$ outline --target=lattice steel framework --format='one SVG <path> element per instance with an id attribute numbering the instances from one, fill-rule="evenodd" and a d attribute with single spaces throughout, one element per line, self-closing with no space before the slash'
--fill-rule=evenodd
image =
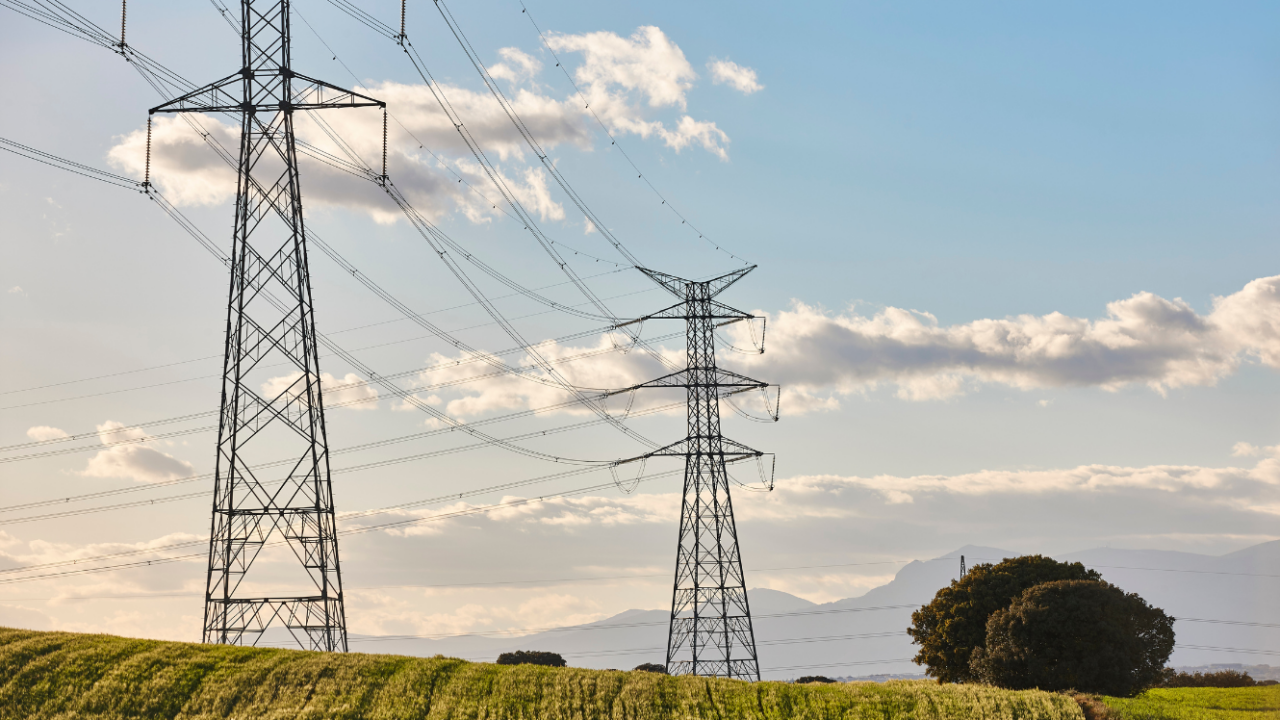
<path id="1" fill-rule="evenodd" d="M 768 384 L 716 367 L 714 330 L 721 325 L 755 318 L 713 299 L 725 289 L 752 270 L 754 266 L 698 283 L 640 267 L 645 274 L 680 299 L 679 303 L 643 319 L 683 319 L 687 325 L 687 369 L 636 386 L 640 388 L 684 387 L 687 394 L 687 438 L 626 462 L 640 461 L 652 457 L 684 457 L 686 464 L 666 664 L 671 675 L 688 674 L 759 680 L 760 672 L 731 498 L 726 463 L 760 457 L 764 454 L 721 436 L 719 398 L 749 390 L 768 388 Z"/>
<path id="2" fill-rule="evenodd" d="M 206 643 L 256 644 L 268 627 L 281 624 L 304 649 L 347 651 L 345 616 L 304 223 L 293 126 L 295 111 L 344 107 L 386 107 L 381 102 L 293 72 L 290 65 L 290 0 L 245 0 L 241 3 L 242 67 L 237 73 L 152 109 L 151 113 L 200 112 L 234 114 L 240 119 L 239 166 L 209 560 L 205 601 L 203 638 Z M 279 536 L 303 568 L 289 583 L 280 572 L 268 579 L 257 573 L 242 593 L 240 589 L 256 557 Z M 290 459 L 281 472 L 269 470 L 282 455 Z"/>

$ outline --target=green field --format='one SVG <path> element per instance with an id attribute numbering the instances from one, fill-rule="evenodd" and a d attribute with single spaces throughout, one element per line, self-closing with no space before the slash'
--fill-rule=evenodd
<path id="1" fill-rule="evenodd" d="M 1114 717 L 1120 720 L 1280 720 L 1280 686 L 1247 688 L 1196 688 L 1152 689 L 1133 699 L 1106 697 L 1102 698 Z"/>
<path id="2" fill-rule="evenodd" d="M 561 720 L 608 718 L 624 720 L 707 718 L 922 720 L 1083 720 L 1077 704 L 1065 695 L 917 681 L 821 685 L 801 685 L 666 676 L 649 673 L 484 664 L 439 657 L 427 659 L 385 655 L 320 653 L 286 650 L 242 648 L 131 639 L 112 636 L 0 629 L 0 718 L 292 718 L 366 718 L 372 720 L 410 718 Z"/>

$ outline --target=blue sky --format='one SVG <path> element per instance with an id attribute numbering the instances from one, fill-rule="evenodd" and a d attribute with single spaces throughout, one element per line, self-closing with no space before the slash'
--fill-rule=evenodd
<path id="1" fill-rule="evenodd" d="M 1276 463 L 1279 320 L 1270 284 L 1245 285 L 1277 275 L 1280 174 L 1280 55 L 1276 6 L 1264 3 L 883 4 L 529 3 L 572 73 L 590 72 L 592 41 L 633 48 L 649 26 L 685 60 L 649 66 L 678 102 L 602 79 L 600 91 L 617 93 L 628 120 L 675 129 L 683 116 L 716 126 L 716 150 L 618 131 L 619 142 L 649 178 L 713 243 L 680 224 L 570 102 L 572 90 L 514 0 L 485 0 L 451 7 L 486 64 L 515 67 L 511 47 L 542 64 L 540 71 L 503 83 L 564 107 L 540 119 L 558 166 L 610 227 L 649 266 L 694 277 L 737 267 L 714 243 L 761 266 L 725 296 L 727 303 L 771 316 L 764 359 L 726 357 L 726 362 L 783 385 L 783 422 L 759 426 L 726 416 L 727 434 L 778 454 L 779 501 L 742 500 L 744 545 L 757 567 L 783 567 L 798 557 L 895 559 L 937 556 L 968 543 L 1053 553 L 1112 544 L 1218 553 L 1279 537 Z M 217 408 L 216 377 L 225 307 L 225 271 L 142 197 L 0 153 L 3 266 L 3 444 L 26 442 L 37 426 L 86 433 L 110 420 L 128 425 Z M 652 484 L 635 496 L 601 495 L 629 529 L 575 521 L 575 507 L 376 542 L 344 553 L 356 578 L 363 556 L 369 583 L 407 574 L 465 582 L 530 573 L 667 567 L 675 520 L 658 521 L 675 487 Z M 0 26 L 0 86 L 12 100 L 0 136 L 94 166 L 134 175 L 138 134 L 158 96 L 118 57 L 6 11 Z M 378 215 L 377 197 L 347 180 L 303 174 L 311 227 L 414 309 L 441 309 L 469 300 L 403 221 Z M 94 543 L 144 544 L 177 532 L 198 536 L 208 519 L 203 501 L 1 527 L 6 563 L 93 553 Z M 296 7 L 371 93 L 390 92 L 391 109 L 463 173 L 465 156 L 432 127 L 420 80 L 396 47 L 319 0 Z M 423 179 L 436 171 L 393 125 L 391 170 L 452 236 L 532 288 L 564 280 L 512 222 L 496 216 L 474 220 Z M 208 3 L 131 3 L 128 41 L 193 81 L 209 81 L 234 71 L 237 40 Z M 353 488 L 335 479 L 341 509 L 357 510 L 548 471 L 494 450 L 472 456 L 385 468 Z M 367 632 L 533 621 L 530 597 L 459 592 L 368 599 Z M 141 474 L 92 475 L 86 452 L 3 466 L 5 497 L 17 503 L 150 481 Z M 408 33 L 437 78 L 483 120 L 485 90 L 430 3 L 410 3 Z M 401 322 L 336 335 L 382 372 L 414 368 L 453 351 Z M 161 600 L 154 629 L 123 604 L 99 611 L 16 603 L 55 625 L 184 636 L 192 607 Z M 314 261 L 320 330 L 333 332 L 397 317 L 338 270 Z M 1085 328 L 1079 352 L 1015 360 L 978 350 L 984 326 L 1039 337 L 1053 312 Z M 664 604 L 662 582 L 604 589 L 541 588 L 558 617 L 584 617 Z M 423 420 L 382 397 L 374 411 L 335 410 L 330 417 L 335 447 L 421 430 Z M 152 172 L 170 195 L 219 177 L 190 136 L 172 135 Z M 759 583 L 819 600 L 854 595 L 886 578 L 850 573 L 763 576 Z M 621 261 L 552 186 L 547 234 L 608 261 Z M 662 299 L 637 273 L 613 273 L 590 281 L 622 314 L 651 312 Z M 467 530 L 550 542 L 558 560 L 467 555 Z M 295 69 L 343 85 L 355 82 L 304 24 L 295 19 Z M 173 578 L 103 573 L 100 593 L 185 591 L 204 574 L 190 562 Z M 221 196 L 182 205 L 208 236 L 227 243 L 231 205 Z M 211 435 L 145 446 L 202 472 L 212 461 Z M 554 337 L 586 326 L 550 315 L 517 321 L 530 338 Z M 378 118 L 343 110 L 349 139 L 377 146 Z M 604 432 L 555 446 L 622 456 L 630 449 Z M 715 81 L 713 59 L 754 71 L 758 90 Z M 658 415 L 634 421 L 654 438 L 681 436 L 679 415 Z M 180 362 L 187 364 L 55 388 L 34 387 Z M 438 315 L 448 328 L 484 319 L 466 307 Z M 501 335 L 484 328 L 467 337 L 486 350 L 507 347 Z M 112 7 L 77 8 L 108 29 L 119 21 Z M 507 389 L 438 398 L 485 405 Z M 394 25 L 395 2 L 356 3 Z M 501 159 L 513 178 L 525 178 L 529 156 Z M 596 368 L 618 378 L 647 370 L 624 363 Z M 947 519 L 948 498 L 962 497 L 970 516 Z M 501 306 L 515 317 L 540 308 L 515 298 Z M 575 267 L 587 275 L 615 267 L 577 257 Z M 396 562 L 426 553 L 441 560 L 438 568 Z M 48 598 L 71 587 L 34 582 Z M 1133 478 L 1099 491 L 1099 476 Z M 563 287 L 549 291 L 565 303 L 582 301 Z M 824 516 L 822 497 L 842 510 Z"/>

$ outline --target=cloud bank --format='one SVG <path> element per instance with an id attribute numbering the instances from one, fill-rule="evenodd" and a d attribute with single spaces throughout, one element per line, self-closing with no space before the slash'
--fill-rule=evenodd
<path id="1" fill-rule="evenodd" d="M 790 310 L 770 315 L 768 353 L 747 357 L 741 364 L 757 376 L 786 385 L 788 394 L 818 406 L 837 395 L 861 392 L 881 384 L 896 385 L 898 397 L 909 400 L 943 399 L 985 382 L 1018 388 L 1097 387 L 1110 390 L 1141 383 L 1162 394 L 1171 388 L 1212 385 L 1250 360 L 1280 369 L 1280 276 L 1256 279 L 1234 294 L 1213 299 L 1213 310 L 1202 316 L 1182 299 L 1169 300 L 1144 291 L 1108 304 L 1103 318 L 1074 318 L 1057 312 L 1042 316 L 1022 315 L 943 326 L 928 312 L 889 307 L 869 316 L 849 312 L 836 315 L 797 301 Z M 736 330 L 739 345 L 748 341 L 743 330 Z"/>
<path id="2" fill-rule="evenodd" d="M 943 326 L 928 312 L 889 307 L 869 316 L 851 312 L 835 314 L 798 301 L 787 311 L 757 314 L 768 317 L 768 342 L 765 354 L 719 353 L 722 366 L 784 387 L 784 415 L 839 408 L 841 398 L 890 386 L 903 401 L 945 400 L 990 384 L 1026 390 L 1069 387 L 1092 387 L 1112 391 L 1138 383 L 1163 394 L 1172 388 L 1213 385 L 1249 361 L 1280 369 L 1280 275 L 1251 281 L 1237 293 L 1213 299 L 1211 312 L 1201 315 L 1182 299 L 1167 300 L 1146 291 L 1108 304 L 1100 319 L 1077 318 L 1054 312 L 1043 316 L 1022 315 Z M 523 365 L 548 381 L 545 385 L 509 375 L 494 375 L 490 366 L 436 353 L 426 363 L 436 369 L 420 373 L 417 386 L 444 398 L 447 412 L 460 418 L 550 405 L 572 399 L 526 359 Z M 617 338 L 602 336 L 594 346 L 568 346 L 549 341 L 538 348 L 572 384 L 587 388 L 612 389 L 627 388 L 669 372 L 645 352 L 615 352 Z M 749 349 L 758 342 L 759 329 L 740 324 L 726 327 L 728 344 Z M 769 414 L 765 399 L 753 393 L 733 398 L 740 409 L 760 418 Z M 639 392 L 633 409 L 640 410 L 673 400 L 657 391 Z M 667 361 L 679 367 L 684 363 L 683 347 L 661 349 Z M 577 405 L 563 412 L 587 412 Z"/>

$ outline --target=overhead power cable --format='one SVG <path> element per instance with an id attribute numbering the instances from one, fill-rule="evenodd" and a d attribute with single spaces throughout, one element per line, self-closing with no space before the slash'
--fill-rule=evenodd
<path id="1" fill-rule="evenodd" d="M 0 520 L 0 526 L 66 518 L 139 507 L 145 507 L 185 500 L 206 498 L 209 494 L 204 490 L 185 494 L 85 508 Z M 479 442 L 468 445 L 458 446 L 400 457 L 380 460 L 332 470 L 331 474 L 336 475 L 391 466 L 400 464 L 456 454 L 490 447 L 490 443 Z M 536 439 L 599 425 L 605 422 L 597 418 L 564 426 L 527 432 L 501 439 L 508 441 L 516 441 Z M 332 451 L 333 455 L 384 447 L 396 442 L 403 442 L 403 437 L 391 440 L 384 440 Z M 682 403 L 673 403 L 630 413 L 631 418 L 659 413 L 682 407 Z M 289 467 L 296 463 L 296 458 L 287 458 L 258 465 L 263 470 L 275 467 Z M 434 435 L 449 434 L 449 429 L 438 429 L 414 435 L 414 439 Z M 212 474 L 202 474 L 194 479 L 212 479 Z M 348 520 L 361 515 L 343 514 L 341 518 Z M 416 504 L 397 504 L 396 509 Z M 272 486 L 285 482 L 281 480 L 274 483 L 263 483 Z M 598 468 L 590 467 L 592 471 Z"/>
<path id="2" fill-rule="evenodd" d="M 465 185 L 468 191 L 476 195 L 494 210 L 502 213 L 515 222 L 521 221 L 507 209 L 504 202 L 500 207 L 498 202 L 487 196 L 431 149 L 400 120 L 395 113 L 388 110 L 388 116 L 411 138 L 436 161 L 438 169 L 449 173 L 460 184 Z M 371 93 L 374 91 L 363 83 L 358 75 L 321 35 L 295 5 L 292 10 L 309 30 L 330 54 L 334 61 L 338 62 L 352 79 L 356 86 L 362 88 Z M 593 255 L 554 239 L 549 239 L 550 244 L 562 246 L 577 256 L 585 257 L 597 262 L 603 262 L 620 269 L 632 269 L 632 264 L 622 264 Z M 314 114 L 313 118 L 323 117 Z"/>
<path id="3" fill-rule="evenodd" d="M 536 498 L 526 498 L 429 516 L 383 523 L 338 531 L 337 535 L 345 536 L 485 513 L 500 509 L 523 506 L 552 499 L 575 496 L 614 487 L 616 483 L 610 482 L 554 493 L 545 494 Z M 0 579 L 0 585 L 13 584 L 76 575 L 89 574 L 160 565 L 207 557 L 207 551 L 189 554 L 129 562 L 116 565 L 62 571 L 30 576 Z M 163 550 L 197 546 L 207 546 L 207 539 L 113 554 L 117 557 L 142 554 Z M 91 560 L 85 558 L 33 566 L 0 570 L 0 576 L 45 567 L 73 565 Z M 680 474 L 683 470 L 673 470 L 655 474 L 636 480 L 637 484 Z M 598 469 L 587 467 L 560 473 L 561 477 L 587 473 Z M 290 544 L 286 538 L 264 544 L 271 546 Z"/>
<path id="4" fill-rule="evenodd" d="M 607 413 L 588 397 L 584 395 L 551 367 L 534 347 L 523 340 L 510 324 L 496 310 L 478 290 L 475 286 L 464 280 L 464 284 L 479 302 L 483 297 L 485 307 L 492 317 L 501 324 L 506 332 L 520 343 L 526 345 L 526 352 L 535 360 L 557 385 L 568 391 L 577 395 L 582 403 L 625 434 L 651 447 L 657 447 L 657 443 L 644 438 L 615 420 L 610 420 Z M 320 343 L 358 369 L 362 370 L 367 376 L 372 378 L 394 395 L 401 397 L 406 403 L 424 411 L 441 421 L 455 425 L 459 425 L 456 421 L 413 397 L 408 396 L 397 387 L 381 379 L 373 372 L 340 347 L 323 335 L 319 335 Z M 165 95 L 162 85 L 166 82 L 175 82 L 190 87 L 190 83 L 151 60 L 146 63 L 134 62 L 131 54 L 135 51 L 120 43 L 120 50 L 156 89 L 160 94 Z M 434 231 L 438 238 L 443 235 L 430 226 L 408 203 L 401 194 L 388 192 L 410 216 L 411 220 L 416 220 L 415 225 L 423 236 L 431 243 L 430 233 Z M 183 114 L 183 119 L 193 123 L 193 127 L 219 154 L 230 165 L 235 166 L 235 162 L 228 151 L 191 119 L 190 114 Z M 544 455 L 512 446 L 504 446 L 513 451 L 531 457 L 535 457 L 555 462 L 611 462 L 609 461 L 571 461 L 570 459 Z M 576 285 L 585 292 L 590 300 L 599 307 L 603 308 L 599 301 L 582 283 L 580 278 L 562 264 L 562 270 L 566 270 Z M 342 259 L 317 237 L 313 236 L 319 248 L 345 268 L 350 266 Z M 433 247 L 458 278 L 463 281 L 465 274 L 438 248 Z M 226 263 L 226 259 L 207 238 L 202 242 L 209 250 Z M 542 382 L 537 376 L 525 373 L 518 369 L 507 366 L 509 372 Z M 445 338 L 461 349 L 473 350 L 453 338 Z M 364 162 L 352 154 L 353 167 L 364 167 Z M 371 282 L 357 274 L 353 273 L 367 287 L 374 289 Z M 335 138 L 341 148 L 349 151 L 349 146 Z M 662 362 L 667 362 L 659 353 L 651 353 Z M 384 300 L 392 301 L 390 296 L 379 293 Z M 464 256 L 469 260 L 474 260 L 474 256 L 468 253 Z M 388 188 L 392 186 L 389 181 L 384 184 Z M 263 192 L 265 197 L 271 197 L 270 193 Z M 192 226 L 189 231 L 199 231 Z M 486 357 L 487 362 L 492 360 Z M 280 208 L 275 208 L 278 213 Z"/>
<path id="5" fill-rule="evenodd" d="M 543 166 L 583 215 L 613 246 L 626 260 L 637 266 L 642 266 L 638 259 L 615 237 L 606 224 L 599 219 L 549 158 L 548 153 L 540 144 L 491 75 L 447 6 L 442 0 L 434 0 L 436 8 L 470 62 L 517 131 Z"/>

